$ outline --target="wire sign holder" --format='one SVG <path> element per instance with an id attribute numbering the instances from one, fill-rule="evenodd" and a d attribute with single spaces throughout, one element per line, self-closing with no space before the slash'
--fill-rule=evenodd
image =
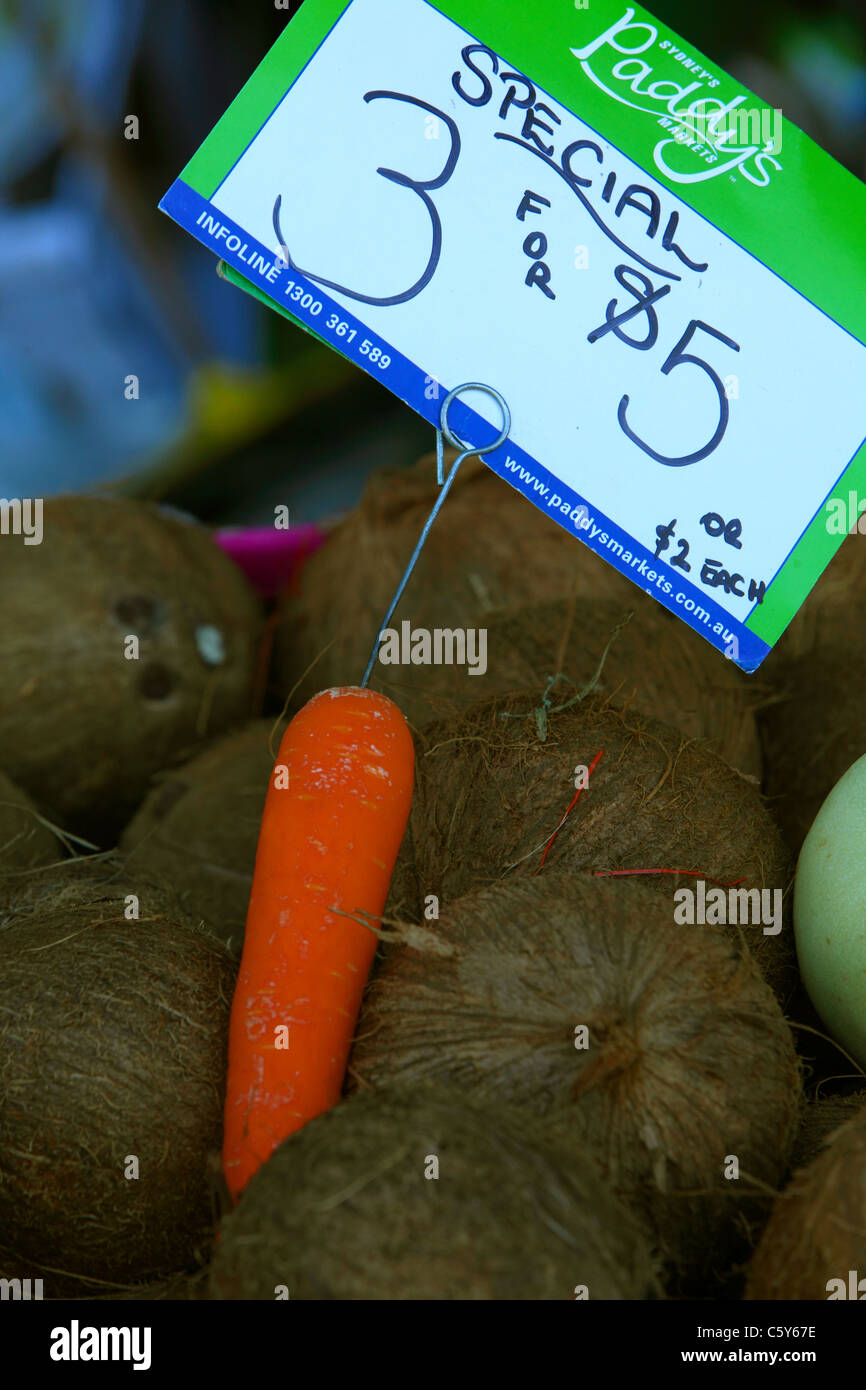
<path id="1" fill-rule="evenodd" d="M 416 546 L 379 629 L 361 684 L 362 688 L 366 687 L 375 665 L 382 636 L 389 624 L 405 590 L 431 529 L 464 460 L 473 455 L 482 456 L 493 451 L 506 442 L 511 431 L 511 412 L 503 396 L 496 389 L 480 383 L 465 383 L 450 392 L 443 402 L 437 434 L 437 482 L 440 488 L 439 496 L 424 526 Z M 480 391 L 496 400 L 502 413 L 503 424 L 499 434 L 491 443 L 481 446 L 469 446 L 454 434 L 448 421 L 448 411 L 453 401 L 467 391 Z M 450 445 L 460 451 L 446 479 L 444 479 L 444 443 L 446 439 Z"/>

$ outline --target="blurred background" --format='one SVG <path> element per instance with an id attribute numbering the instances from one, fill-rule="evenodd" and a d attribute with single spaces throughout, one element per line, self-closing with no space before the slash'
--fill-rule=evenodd
<path id="1" fill-rule="evenodd" d="M 365 374 L 217 276 L 215 258 L 156 210 L 157 202 L 294 13 L 267 0 L 0 0 L 0 494 L 7 497 L 87 489 L 161 501 L 220 526 L 272 524 L 275 504 L 288 504 L 293 524 L 327 519 L 353 505 L 373 467 L 411 462 L 434 444 L 428 426 Z M 730 0 L 706 7 L 691 0 L 653 0 L 649 8 L 784 113 L 862 179 L 866 176 L 866 3 L 862 0 Z M 133 373 L 141 384 L 134 406 L 125 396 L 124 382 Z"/>

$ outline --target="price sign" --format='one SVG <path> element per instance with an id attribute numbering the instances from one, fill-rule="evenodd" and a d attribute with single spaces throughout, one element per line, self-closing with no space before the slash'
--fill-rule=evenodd
<path id="1" fill-rule="evenodd" d="M 828 526 L 828 504 L 866 482 L 866 188 L 798 130 L 646 11 L 618 0 L 547 0 L 541 9 L 487 0 L 308 0 L 164 199 L 161 207 L 225 261 L 226 272 L 364 368 L 435 425 L 447 391 L 470 379 L 496 387 L 512 408 L 512 437 L 485 461 L 512 486 L 748 671 L 759 666 L 842 541 Z M 482 443 L 498 432 L 497 406 L 478 393 L 454 404 L 457 432 Z"/>

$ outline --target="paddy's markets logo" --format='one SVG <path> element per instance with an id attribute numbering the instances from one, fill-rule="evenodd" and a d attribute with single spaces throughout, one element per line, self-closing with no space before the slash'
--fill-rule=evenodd
<path id="1" fill-rule="evenodd" d="M 635 21 L 635 9 L 629 6 L 621 19 L 583 47 L 570 49 L 587 78 L 618 103 L 653 117 L 669 134 L 662 137 L 653 150 L 656 167 L 672 182 L 688 185 L 738 173 L 758 188 L 769 185 L 774 171 L 781 171 L 782 123 L 781 110 L 747 105 L 752 98 L 744 93 L 726 102 L 714 94 L 722 79 L 705 69 L 700 61 L 669 39 L 659 40 L 658 28 L 648 21 Z M 685 69 L 695 79 L 686 84 L 673 79 L 669 73 Z M 666 76 L 657 75 L 660 54 Z M 704 167 L 695 169 L 695 159 Z"/>

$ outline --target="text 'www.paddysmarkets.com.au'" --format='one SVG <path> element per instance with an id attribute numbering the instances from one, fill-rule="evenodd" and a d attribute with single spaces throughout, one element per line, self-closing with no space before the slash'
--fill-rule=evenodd
<path id="1" fill-rule="evenodd" d="M 682 607 L 698 621 L 707 626 L 711 623 L 711 613 L 696 602 L 686 591 L 677 589 L 664 573 L 651 568 L 646 559 L 631 554 L 620 541 L 604 532 L 582 504 L 574 508 L 516 460 L 508 456 L 505 461 L 505 469 L 514 474 L 525 487 L 527 497 L 531 487 L 533 500 L 542 498 L 551 512 L 567 513 L 577 532 L 585 532 L 589 542 L 596 542 L 599 550 L 605 550 L 625 568 L 631 572 L 635 580 L 649 592 L 655 589 Z M 726 640 L 733 639 L 733 634 L 719 628 L 719 632 Z"/>

